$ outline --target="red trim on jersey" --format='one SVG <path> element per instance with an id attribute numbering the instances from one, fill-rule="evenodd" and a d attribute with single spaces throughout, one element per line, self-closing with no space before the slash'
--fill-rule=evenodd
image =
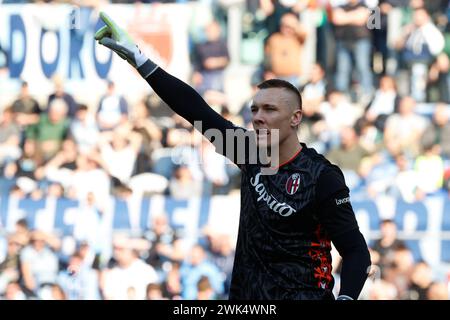
<path id="1" fill-rule="evenodd" d="M 312 259 L 316 266 L 314 268 L 314 277 L 317 281 L 317 287 L 324 289 L 328 289 L 332 280 L 332 268 L 331 261 L 329 261 L 325 250 L 331 250 L 331 242 L 326 236 L 321 233 L 321 225 L 319 224 L 315 232 L 318 242 L 311 241 L 311 248 L 308 253 L 308 254 Z"/>
<path id="2" fill-rule="evenodd" d="M 273 169 L 282 167 L 283 166 L 291 162 L 299 155 L 303 148 L 302 146 L 290 159 L 281 164 L 276 167 L 272 167 Z"/>

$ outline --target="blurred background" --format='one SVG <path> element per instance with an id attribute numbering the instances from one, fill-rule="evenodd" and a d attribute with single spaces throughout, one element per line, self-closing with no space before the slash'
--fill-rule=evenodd
<path id="1" fill-rule="evenodd" d="M 373 267 L 360 298 L 405 300 L 448 299 L 450 286 L 450 37 L 448 0 L 292 0 L 102 1 L 94 0 L 58 1 L 0 0 L 0 297 L 8 299 L 227 299 L 239 216 L 239 170 L 223 157 L 182 119 L 175 115 L 152 91 L 146 82 L 125 62 L 94 42 L 93 35 L 102 25 L 98 11 L 105 11 L 131 34 L 143 51 L 166 70 L 192 85 L 216 111 L 236 124 L 251 128 L 249 102 L 259 81 L 276 77 L 290 81 L 302 91 L 304 115 L 299 131 L 300 140 L 315 148 L 343 170 L 360 228 L 370 247 Z M 338 293 L 340 261 L 334 249 L 333 271 Z"/>

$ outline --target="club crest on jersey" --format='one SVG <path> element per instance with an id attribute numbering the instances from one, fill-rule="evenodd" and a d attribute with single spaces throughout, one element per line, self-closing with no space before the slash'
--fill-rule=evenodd
<path id="1" fill-rule="evenodd" d="M 286 183 L 286 192 L 290 195 L 292 195 L 296 193 L 299 188 L 300 184 L 300 174 L 298 173 L 294 173 L 296 174 L 292 174 L 288 179 Z"/>

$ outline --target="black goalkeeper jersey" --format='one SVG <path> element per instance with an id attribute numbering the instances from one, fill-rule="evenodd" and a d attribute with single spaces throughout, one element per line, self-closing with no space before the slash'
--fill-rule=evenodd
<path id="1" fill-rule="evenodd" d="M 241 208 L 239 229 L 233 274 L 230 292 L 230 299 L 332 299 L 333 278 L 331 274 L 331 247 L 330 236 L 326 226 L 338 234 L 358 227 L 349 202 L 348 193 L 341 171 L 313 149 L 302 144 L 302 150 L 287 163 L 278 168 L 278 173 L 274 175 L 263 175 L 258 165 L 242 165 L 241 200 Z M 330 216 L 327 209 L 321 212 L 321 208 L 324 203 L 333 205 L 333 200 L 337 210 Z"/>
<path id="2" fill-rule="evenodd" d="M 348 239 L 344 237 L 350 231 L 358 227 L 350 202 L 349 193 L 341 170 L 315 151 L 303 144 L 300 152 L 289 161 L 279 166 L 276 175 L 265 175 L 261 172 L 262 166 L 255 164 L 243 164 L 230 157 L 242 169 L 240 222 L 229 298 L 233 300 L 238 299 L 334 299 L 332 291 L 334 285 L 331 263 L 331 240 L 339 242 L 348 263 L 342 266 L 347 275 L 360 274 L 346 285 L 351 289 L 345 289 L 344 294 L 348 291 L 356 298 L 365 280 L 365 269 L 370 262 L 366 245 L 359 231 L 350 233 L 354 236 Z M 146 79 L 153 89 L 173 110 L 192 124 L 196 121 L 202 121 L 200 131 L 207 136 L 206 131 L 210 129 L 217 129 L 226 137 L 226 131 L 242 130 L 223 118 L 208 106 L 204 100 L 189 86 L 158 68 L 153 74 Z M 217 149 L 225 150 L 226 141 L 224 137 L 224 146 L 216 145 Z"/>

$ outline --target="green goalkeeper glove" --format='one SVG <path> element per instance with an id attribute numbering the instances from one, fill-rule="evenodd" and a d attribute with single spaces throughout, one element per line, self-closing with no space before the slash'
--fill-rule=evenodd
<path id="1" fill-rule="evenodd" d="M 94 38 L 99 41 L 99 43 L 107 47 L 118 54 L 122 59 L 126 60 L 135 68 L 136 68 L 144 79 L 154 72 L 158 67 L 155 63 L 145 56 L 127 33 L 127 32 L 118 26 L 108 15 L 101 11 L 100 17 L 106 25 L 97 31 Z"/>

